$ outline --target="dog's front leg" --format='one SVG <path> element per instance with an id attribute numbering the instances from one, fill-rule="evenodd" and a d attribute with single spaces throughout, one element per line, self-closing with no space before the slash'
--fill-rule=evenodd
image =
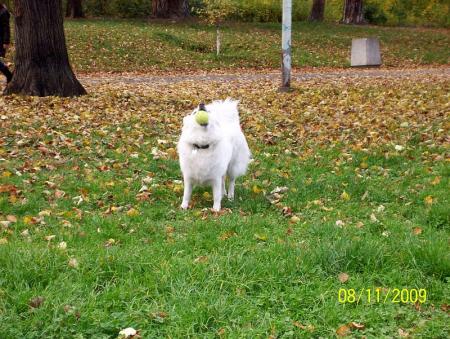
<path id="1" fill-rule="evenodd" d="M 212 184 L 213 196 L 214 202 L 213 206 L 213 210 L 217 212 L 220 211 L 221 207 L 222 191 L 222 184 L 223 182 L 221 177 L 215 179 Z"/>
<path id="2" fill-rule="evenodd" d="M 223 176 L 222 181 L 222 196 L 228 195 L 227 194 L 225 183 L 225 176 Z"/>
<path id="3" fill-rule="evenodd" d="M 185 177 L 184 180 L 184 189 L 183 200 L 181 206 L 182 209 L 187 209 L 188 207 L 192 192 L 193 185 L 191 180 L 187 177 Z"/>
<path id="4" fill-rule="evenodd" d="M 237 178 L 231 177 L 229 177 L 228 197 L 229 200 L 234 200 L 235 183 L 236 179 Z"/>

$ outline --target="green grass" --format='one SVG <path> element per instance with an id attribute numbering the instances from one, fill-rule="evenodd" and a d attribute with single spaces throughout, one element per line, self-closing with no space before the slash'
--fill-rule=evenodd
<path id="1" fill-rule="evenodd" d="M 215 54 L 215 29 L 198 23 L 147 22 L 135 20 L 88 20 L 66 21 L 65 26 L 68 49 L 74 69 L 79 72 L 100 72 L 104 71 L 125 72 L 180 71 L 193 71 L 217 69 L 248 69 L 278 68 L 280 63 L 280 24 L 234 23 L 228 24 L 223 30 L 223 52 L 219 59 Z M 293 66 L 298 67 L 348 67 L 351 42 L 352 38 L 376 36 L 380 38 L 384 66 L 413 67 L 418 65 L 439 64 L 449 64 L 450 46 L 449 30 L 442 29 L 369 27 L 361 26 L 345 26 L 333 24 L 315 24 L 300 22 L 293 25 Z"/>
<path id="2" fill-rule="evenodd" d="M 449 168 L 445 158 L 445 128 L 449 81 L 444 78 L 356 80 L 339 83 L 327 80 L 296 83 L 294 92 L 279 96 L 275 83 L 181 84 L 166 86 L 97 85 L 88 88 L 90 95 L 76 99 L 0 97 L 3 133 L 0 142 L 0 185 L 16 185 L 17 193 L 0 192 L 0 221 L 13 214 L 18 220 L 0 230 L 0 336 L 31 338 L 114 338 L 123 327 L 139 329 L 142 337 L 200 338 L 333 337 L 338 327 L 353 321 L 364 324 L 364 330 L 353 330 L 354 337 L 396 337 L 400 328 L 414 337 L 443 338 L 448 336 L 448 315 L 442 308 L 449 304 Z M 223 202 L 231 210 L 217 217 L 202 209 L 212 206 L 211 196 L 202 189 L 195 190 L 192 210 L 180 211 L 181 187 L 177 160 L 172 156 L 181 118 L 197 102 L 229 95 L 241 99 L 242 122 L 255 158 L 247 175 L 238 182 L 236 202 Z M 339 304 L 338 291 L 342 288 L 364 289 L 375 288 L 426 288 L 428 300 L 417 309 L 409 303 L 379 303 Z M 276 186 L 289 187 L 278 205 L 271 204 L 265 196 Z M 136 196 L 144 183 L 149 187 L 148 200 L 139 201 Z M 40 295 L 46 299 L 38 308 L 29 307 L 30 300 Z M 292 224 L 290 215 L 281 211 L 288 206 L 300 220 Z M 158 159 L 151 155 L 153 147 L 168 153 Z M 350 276 L 345 284 L 337 279 L 342 271 Z M 69 258 L 77 259 L 78 268 L 68 266 Z M 61 241 L 67 242 L 67 250 L 57 248 Z M 406 147 L 396 152 L 394 145 Z M 423 232 L 414 234 L 416 226 Z"/>

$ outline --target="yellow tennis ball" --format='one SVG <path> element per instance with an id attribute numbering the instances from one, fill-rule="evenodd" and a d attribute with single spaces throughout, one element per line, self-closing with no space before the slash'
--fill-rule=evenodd
<path id="1" fill-rule="evenodd" d="M 207 112 L 203 110 L 199 110 L 195 115 L 195 120 L 198 124 L 203 125 L 207 125 L 209 120 L 209 116 Z"/>

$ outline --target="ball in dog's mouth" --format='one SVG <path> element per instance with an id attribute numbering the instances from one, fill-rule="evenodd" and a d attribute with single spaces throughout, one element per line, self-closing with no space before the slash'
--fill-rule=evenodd
<path id="1" fill-rule="evenodd" d="M 203 110 L 199 110 L 195 115 L 195 120 L 199 125 L 203 126 L 207 126 L 209 121 L 209 116 L 207 112 Z"/>

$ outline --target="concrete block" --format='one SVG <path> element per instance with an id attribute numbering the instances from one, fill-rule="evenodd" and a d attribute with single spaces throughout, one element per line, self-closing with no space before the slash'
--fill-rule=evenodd
<path id="1" fill-rule="evenodd" d="M 361 39 L 352 39 L 351 60 L 351 66 L 380 66 L 382 62 L 381 60 L 380 45 L 378 38 L 363 38 Z"/>

